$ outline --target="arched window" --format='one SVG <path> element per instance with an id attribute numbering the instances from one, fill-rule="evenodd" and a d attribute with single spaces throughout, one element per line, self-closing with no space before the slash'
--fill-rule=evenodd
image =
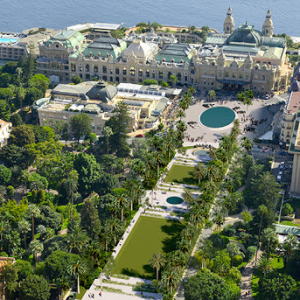
<path id="1" fill-rule="evenodd" d="M 130 69 L 130 74 L 131 76 L 135 76 L 135 69 L 136 68 L 132 67 Z"/>
<path id="2" fill-rule="evenodd" d="M 143 75 L 143 70 L 141 69 L 139 69 L 139 77 L 142 77 Z"/>
<path id="3" fill-rule="evenodd" d="M 146 70 L 146 77 L 149 78 L 150 76 L 150 71 L 148 70 Z"/>
<path id="4" fill-rule="evenodd" d="M 163 72 L 161 71 L 159 71 L 159 77 L 160 79 L 163 78 Z"/>
<path id="5" fill-rule="evenodd" d="M 127 75 L 127 70 L 125 66 L 123 69 L 123 75 Z"/>
<path id="6" fill-rule="evenodd" d="M 87 64 L 86 63 L 85 70 L 87 72 L 91 71 L 90 70 L 90 66 Z"/>
<path id="7" fill-rule="evenodd" d="M 176 77 L 177 77 L 178 81 L 181 81 L 182 78 L 181 73 L 178 73 Z"/>
<path id="8" fill-rule="evenodd" d="M 98 66 L 96 64 L 94 67 L 94 72 L 97 73 L 98 73 Z"/>
<path id="9" fill-rule="evenodd" d="M 103 74 L 106 74 L 107 72 L 107 67 L 105 66 L 103 66 L 102 70 L 103 68 Z"/>

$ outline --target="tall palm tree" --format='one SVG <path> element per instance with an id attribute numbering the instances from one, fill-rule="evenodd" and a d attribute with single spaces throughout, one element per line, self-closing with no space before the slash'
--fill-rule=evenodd
<path id="1" fill-rule="evenodd" d="M 113 135 L 113 133 L 112 129 L 108 126 L 104 126 L 103 129 L 102 133 L 105 138 L 106 142 L 106 151 L 108 155 L 109 153 L 109 137 Z"/>
<path id="2" fill-rule="evenodd" d="M 78 182 L 79 176 L 76 170 L 74 169 L 69 172 L 65 181 L 64 182 L 65 187 L 66 187 L 69 198 L 72 201 L 68 201 L 73 205 L 74 201 L 74 196 L 77 190 L 78 186 Z M 71 216 L 70 214 L 70 218 L 71 220 Z"/>
<path id="3" fill-rule="evenodd" d="M 188 90 L 191 94 L 197 93 L 196 92 L 196 91 L 194 87 L 195 86 L 190 86 Z"/>
<path id="4" fill-rule="evenodd" d="M 27 242 L 26 244 L 27 237 L 27 233 L 31 230 L 30 225 L 30 223 L 24 219 L 22 219 L 18 224 L 18 228 L 21 233 L 23 234 L 24 242 L 24 248 L 26 251 L 27 247 Z"/>
<path id="5" fill-rule="evenodd" d="M 162 282 L 163 284 L 167 289 L 172 294 L 173 289 L 175 288 L 178 283 L 179 283 L 180 279 L 177 272 L 175 272 L 171 270 L 164 272 L 162 276 Z"/>
<path id="6" fill-rule="evenodd" d="M 196 207 L 197 208 L 193 208 L 190 213 L 190 222 L 196 226 L 196 230 L 198 230 L 198 227 L 199 223 L 204 223 L 205 220 L 202 214 L 202 210 L 200 208 Z"/>
<path id="7" fill-rule="evenodd" d="M 267 246 L 266 253 L 267 251 L 267 259 L 269 260 L 271 249 L 270 250 L 271 244 L 272 242 L 276 242 L 274 243 L 278 244 L 278 238 L 276 232 L 271 228 L 266 228 L 263 232 L 263 240 L 266 242 Z"/>
<path id="8" fill-rule="evenodd" d="M 69 251 L 73 253 L 80 254 L 83 250 L 83 248 L 85 244 L 88 240 L 88 238 L 86 234 L 86 231 L 79 226 L 79 224 L 76 224 L 68 231 L 67 236 L 67 241 L 69 245 Z"/>
<path id="9" fill-rule="evenodd" d="M 166 263 L 166 260 L 164 256 L 160 253 L 154 253 L 151 258 L 149 262 L 150 266 L 155 269 L 156 269 L 156 280 L 159 280 L 159 273 L 160 269 L 164 267 Z"/>
<path id="10" fill-rule="evenodd" d="M 178 242 L 178 250 L 184 254 L 188 252 L 189 252 L 190 248 L 189 241 L 183 238 Z"/>
<path id="11" fill-rule="evenodd" d="M 204 163 L 198 162 L 193 171 L 193 175 L 198 178 L 198 184 L 200 184 L 201 180 L 207 176 L 207 168 Z"/>
<path id="12" fill-rule="evenodd" d="M 29 245 L 29 250 L 34 256 L 36 263 L 38 260 L 38 254 L 42 253 L 44 249 L 44 247 L 42 243 L 38 240 L 33 240 L 35 241 L 31 241 Z"/>
<path id="13" fill-rule="evenodd" d="M 210 257 L 209 256 L 213 249 L 213 246 L 211 241 L 207 239 L 202 239 L 201 246 L 199 248 L 198 252 L 201 257 L 201 268 L 203 269 L 205 266 L 205 260 Z"/>
<path id="14" fill-rule="evenodd" d="M 241 145 L 245 150 L 249 152 L 249 149 L 250 151 L 253 147 L 253 144 L 251 140 L 252 139 L 246 138 L 248 137 L 243 137 L 242 140 Z"/>
<path id="15" fill-rule="evenodd" d="M 187 210 L 189 206 L 189 205 L 195 202 L 195 199 L 190 190 L 186 189 L 185 189 L 183 194 L 183 198 L 187 205 Z"/>
<path id="16" fill-rule="evenodd" d="M 171 267 L 171 271 L 172 270 L 177 273 L 179 273 L 186 264 L 186 262 L 187 258 L 185 254 L 178 250 L 171 252 L 168 257 L 168 263 Z"/>
<path id="17" fill-rule="evenodd" d="M 222 225 L 225 223 L 225 219 L 224 214 L 220 211 L 216 211 L 214 214 L 213 221 L 217 226 L 217 230 L 220 230 Z"/>
<path id="18" fill-rule="evenodd" d="M 285 258 L 286 263 L 288 262 L 292 254 L 292 252 L 296 247 L 299 244 L 297 238 L 293 234 L 289 234 L 283 244 L 283 248 L 284 248 L 286 252 L 285 254 L 286 260 Z"/>
<path id="19" fill-rule="evenodd" d="M 111 233 L 113 234 L 114 238 L 114 245 L 116 245 L 117 241 L 117 235 L 122 231 L 122 227 L 119 220 L 115 218 L 114 218 L 109 221 L 109 222 Z"/>
<path id="20" fill-rule="evenodd" d="M 159 179 L 159 174 L 160 168 L 159 170 L 160 164 L 161 166 L 164 162 L 164 159 L 162 155 L 159 153 L 157 152 L 153 154 L 152 157 L 152 161 L 154 165 L 155 163 L 157 170 L 157 179 Z"/>
<path id="21" fill-rule="evenodd" d="M 235 255 L 239 255 L 243 257 L 244 257 L 244 255 L 240 250 L 236 243 L 232 242 L 231 242 L 227 244 L 226 249 L 231 259 L 231 267 L 233 267 L 233 258 Z"/>
<path id="22" fill-rule="evenodd" d="M 118 206 L 120 210 L 120 216 L 121 222 L 123 222 L 124 216 L 124 208 L 127 208 L 129 203 L 127 197 L 125 193 L 121 193 L 121 194 L 117 196 L 117 198 Z"/>
<path id="23" fill-rule="evenodd" d="M 259 228 L 258 241 L 256 254 L 255 261 L 257 261 L 258 248 L 260 243 L 261 230 L 262 226 L 263 216 L 267 214 L 268 212 L 268 210 L 266 206 L 264 205 L 260 205 L 257 210 L 258 211 L 258 215 L 260 215 L 260 223 Z"/>
<path id="24" fill-rule="evenodd" d="M 71 274 L 69 275 L 73 275 L 77 277 L 77 294 L 80 294 L 80 280 L 79 276 L 85 273 L 86 273 L 87 268 L 85 264 L 81 261 L 79 260 L 69 266 L 68 271 Z"/>
<path id="25" fill-rule="evenodd" d="M 32 222 L 32 241 L 34 241 L 34 219 L 39 216 L 40 216 L 40 210 L 37 205 L 33 204 L 29 204 L 27 208 L 27 212 L 31 218 Z"/>
<path id="26" fill-rule="evenodd" d="M 23 71 L 22 72 L 22 68 L 18 67 L 17 66 L 16 70 L 18 81 L 18 85 L 20 88 L 21 84 L 21 75 Z"/>
<path id="27" fill-rule="evenodd" d="M 20 103 L 20 107 L 22 111 L 23 106 L 22 105 L 23 101 L 25 98 L 26 92 L 24 88 L 20 86 L 20 88 L 19 86 L 16 90 L 16 97 Z"/>

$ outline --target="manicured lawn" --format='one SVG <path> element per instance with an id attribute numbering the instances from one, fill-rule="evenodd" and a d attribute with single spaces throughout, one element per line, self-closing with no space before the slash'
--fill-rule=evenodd
<path id="1" fill-rule="evenodd" d="M 116 259 L 116 266 L 111 273 L 121 274 L 143 278 L 145 277 L 151 279 L 155 278 L 155 271 L 149 266 L 149 261 L 153 254 L 159 252 L 163 254 L 173 251 L 176 247 L 176 241 L 178 236 L 183 228 L 183 224 L 181 222 L 149 217 L 140 217 L 137 224 L 135 226 L 118 255 Z"/>
<path id="2" fill-rule="evenodd" d="M 284 221 L 280 222 L 281 225 L 285 225 L 289 226 L 300 227 L 300 224 L 292 222 L 293 221 Z"/>
<path id="3" fill-rule="evenodd" d="M 165 179 L 165 182 L 172 182 L 184 184 L 197 185 L 198 181 L 196 177 L 195 179 L 192 174 L 194 167 L 185 166 L 179 165 L 173 165 L 168 173 L 168 174 Z"/>
<path id="4" fill-rule="evenodd" d="M 76 299 L 82 299 L 86 291 L 86 289 L 82 286 L 80 286 L 80 294 L 78 294 L 76 295 Z"/>

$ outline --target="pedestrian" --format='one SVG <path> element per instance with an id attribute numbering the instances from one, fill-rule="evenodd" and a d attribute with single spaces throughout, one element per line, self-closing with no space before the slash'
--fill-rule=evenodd
<path id="1" fill-rule="evenodd" d="M 88 297 L 91 298 L 91 294 L 88 294 Z"/>
<path id="2" fill-rule="evenodd" d="M 99 295 L 101 298 L 102 296 L 102 292 L 100 290 Z"/>

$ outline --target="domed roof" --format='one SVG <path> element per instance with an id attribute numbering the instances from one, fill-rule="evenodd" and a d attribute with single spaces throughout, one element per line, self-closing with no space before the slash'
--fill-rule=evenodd
<path id="1" fill-rule="evenodd" d="M 106 102 L 109 100 L 111 100 L 117 93 L 117 88 L 114 86 L 103 81 L 101 81 L 96 84 L 87 92 L 87 96 L 91 99 L 100 100 Z"/>
<path id="2" fill-rule="evenodd" d="M 226 42 L 227 45 L 231 43 L 243 43 L 256 44 L 256 46 L 259 46 L 261 41 L 261 33 L 258 31 L 254 29 L 254 27 L 246 22 L 246 23 L 240 26 L 229 36 Z"/>
<path id="3" fill-rule="evenodd" d="M 124 51 L 122 56 L 125 58 L 127 58 L 131 56 L 132 54 L 136 56 L 139 59 L 147 59 L 150 54 L 151 54 L 153 50 L 156 45 L 152 43 L 149 43 L 143 42 L 140 40 L 134 40 L 128 48 Z"/>

